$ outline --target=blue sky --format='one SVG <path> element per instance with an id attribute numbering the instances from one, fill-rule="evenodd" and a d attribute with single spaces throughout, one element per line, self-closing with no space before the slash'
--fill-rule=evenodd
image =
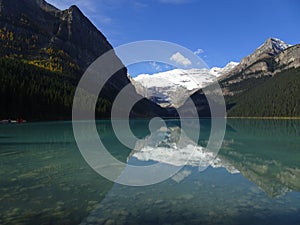
<path id="1" fill-rule="evenodd" d="M 269 37 L 276 37 L 290 44 L 296 44 L 300 43 L 300 0 L 253 0 L 249 1 L 239 0 L 127 0 L 46 0 L 62 10 L 72 5 L 77 5 L 84 13 L 107 38 L 114 47 L 134 41 L 145 40 L 162 40 L 176 43 L 185 47 L 193 51 L 199 50 L 199 56 L 211 67 L 216 66 L 223 67 L 230 61 L 239 61 L 244 57 L 252 52 Z"/>

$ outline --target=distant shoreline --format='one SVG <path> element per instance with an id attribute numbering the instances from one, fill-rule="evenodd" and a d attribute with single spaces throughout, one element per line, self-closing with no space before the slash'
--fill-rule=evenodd
<path id="1" fill-rule="evenodd" d="M 300 117 L 224 117 L 227 119 L 237 119 L 242 120 L 246 119 L 251 120 L 300 120 Z M 72 120 L 68 119 L 66 120 L 33 120 L 31 121 L 25 120 L 24 123 L 38 123 L 57 122 L 72 122 Z M 189 118 L 179 118 L 173 117 L 175 118 L 169 117 L 167 118 L 163 118 L 161 119 L 171 120 L 190 119 L 212 119 L 209 117 Z M 104 121 L 111 120 L 111 118 L 103 118 L 99 119 L 95 118 L 95 121 Z M 150 118 L 130 118 L 130 120 L 148 120 L 152 118 Z M 3 121 L 0 121 L 0 125 L 3 124 L 21 124 L 16 122 L 12 123 L 7 123 Z M 122 118 L 121 118 L 117 118 L 113 120 L 127 120 Z M 85 120 L 78 120 L 81 121 L 87 121 Z M 217 118 L 221 118 L 219 117 L 214 117 Z"/>

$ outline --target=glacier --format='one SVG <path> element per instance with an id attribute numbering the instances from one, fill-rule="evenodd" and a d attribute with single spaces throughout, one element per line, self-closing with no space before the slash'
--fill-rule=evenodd
<path id="1" fill-rule="evenodd" d="M 139 94 L 146 98 L 151 100 L 163 107 L 173 107 L 177 108 L 181 107 L 190 96 L 199 90 L 217 81 L 218 78 L 228 73 L 240 63 L 230 62 L 224 68 L 214 67 L 211 69 L 204 68 L 198 69 L 175 69 L 167 71 L 154 74 L 141 74 L 135 77 L 129 77 L 137 92 Z"/>

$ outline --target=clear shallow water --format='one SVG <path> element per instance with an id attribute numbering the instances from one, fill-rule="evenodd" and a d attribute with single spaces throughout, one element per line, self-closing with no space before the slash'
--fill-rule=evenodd
<path id="1" fill-rule="evenodd" d="M 130 187 L 111 183 L 93 171 L 82 158 L 74 140 L 71 123 L 44 123 L 17 125 L 0 125 L 0 224 L 300 224 L 300 120 L 229 120 L 223 145 L 212 165 L 200 172 L 198 164 L 205 165 L 210 162 L 208 154 L 199 154 L 176 175 L 161 183 L 145 187 Z M 111 128 L 109 121 L 102 121 L 96 124 L 102 140 L 116 158 L 137 165 L 144 165 L 163 160 L 163 156 L 156 154 L 148 154 L 149 149 L 155 152 L 153 142 L 144 144 L 138 152 L 133 152 L 118 142 Z M 185 147 L 175 149 L 174 145 L 178 132 L 178 121 L 169 121 L 167 134 L 163 143 L 164 147 L 180 151 Z M 146 140 L 149 133 L 145 121 L 134 121 L 132 125 L 133 132 L 140 138 Z M 202 121 L 199 148 L 205 147 L 210 130 L 209 121 Z M 182 161 L 176 155 L 176 160 L 165 162 L 171 165 Z M 192 129 L 185 132 L 188 137 Z"/>

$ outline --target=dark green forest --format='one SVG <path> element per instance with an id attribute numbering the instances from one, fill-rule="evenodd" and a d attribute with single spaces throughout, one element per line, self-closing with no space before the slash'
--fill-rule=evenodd
<path id="1" fill-rule="evenodd" d="M 227 98 L 227 103 L 232 105 L 233 107 L 228 111 L 228 115 L 232 117 L 300 117 L 300 68 L 295 69 L 291 69 L 278 73 L 274 77 L 270 78 L 264 78 L 263 83 L 261 79 L 257 79 L 257 82 L 252 80 L 252 87 L 246 91 L 233 97 Z"/>
<path id="2" fill-rule="evenodd" d="M 21 118 L 32 121 L 39 120 L 66 120 L 71 119 L 71 114 L 73 99 L 78 81 L 77 76 L 72 76 L 72 74 L 64 74 L 60 72 L 55 72 L 32 65 L 22 61 L 3 57 L 4 58 L 0 58 L 0 103 L 1 107 L 0 114 L 0 119 L 14 119 Z M 110 101 L 100 98 L 99 97 L 96 111 L 97 117 L 104 117 L 108 116 L 108 112 L 111 104 Z"/>

